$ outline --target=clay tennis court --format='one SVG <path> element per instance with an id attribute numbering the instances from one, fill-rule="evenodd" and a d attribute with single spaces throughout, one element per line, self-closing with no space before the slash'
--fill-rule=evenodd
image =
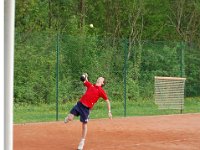
<path id="1" fill-rule="evenodd" d="M 107 119 L 102 119 L 90 120 L 88 126 L 88 132 L 85 146 L 84 150 L 200 150 L 200 114 L 181 114 L 179 115 L 149 116 L 147 117 L 137 117 L 115 118 L 111 120 Z M 78 144 L 80 139 L 81 133 L 81 123 L 76 120 L 65 125 L 63 122 L 37 123 L 32 123 L 20 125 L 14 125 L 14 150 L 76 150 Z"/>

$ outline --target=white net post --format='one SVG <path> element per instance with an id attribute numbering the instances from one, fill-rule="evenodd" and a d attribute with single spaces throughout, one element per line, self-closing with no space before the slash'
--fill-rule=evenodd
<path id="1" fill-rule="evenodd" d="M 184 92 L 185 82 L 186 78 L 168 77 L 161 77 L 155 76 L 155 102 L 158 106 L 159 109 L 177 109 L 181 110 L 181 114 L 184 107 Z"/>

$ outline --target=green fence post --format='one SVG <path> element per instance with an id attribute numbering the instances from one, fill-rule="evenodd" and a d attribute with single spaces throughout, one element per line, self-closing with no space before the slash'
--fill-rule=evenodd
<path id="1" fill-rule="evenodd" d="M 56 52 L 56 121 L 58 121 L 58 93 L 59 83 L 58 85 L 59 79 L 59 35 L 57 32 L 57 37 Z"/>
<path id="2" fill-rule="evenodd" d="M 126 104 L 127 106 L 126 101 L 126 83 L 127 69 L 127 42 L 125 38 L 124 47 L 124 75 L 123 73 L 124 77 L 124 117 L 126 117 Z"/>
<path id="3" fill-rule="evenodd" d="M 184 77 L 185 75 L 185 70 L 184 57 L 185 45 L 182 41 L 181 48 L 181 77 Z"/>
<path id="4" fill-rule="evenodd" d="M 185 47 L 185 43 L 181 42 L 181 60 L 180 65 L 181 77 L 185 77 L 185 68 L 184 57 Z M 183 111 L 183 108 L 181 108 L 180 112 L 182 115 Z"/>

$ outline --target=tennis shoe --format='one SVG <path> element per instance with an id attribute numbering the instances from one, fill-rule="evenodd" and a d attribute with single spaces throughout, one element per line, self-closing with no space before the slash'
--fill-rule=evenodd
<path id="1" fill-rule="evenodd" d="M 78 150 L 83 150 L 85 140 L 81 140 L 78 146 Z"/>
<path id="2" fill-rule="evenodd" d="M 64 122 L 64 123 L 68 123 L 69 119 L 68 121 L 68 117 L 65 117 Z"/>

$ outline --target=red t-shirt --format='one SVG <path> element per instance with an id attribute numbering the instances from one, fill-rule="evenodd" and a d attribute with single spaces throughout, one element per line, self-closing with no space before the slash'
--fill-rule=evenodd
<path id="1" fill-rule="evenodd" d="M 91 84 L 89 81 L 85 81 L 87 82 L 84 82 L 84 84 L 87 88 L 87 89 L 84 95 L 81 97 L 80 102 L 84 105 L 90 108 L 91 109 L 98 100 L 100 97 L 104 99 L 104 100 L 108 100 L 107 94 L 106 93 L 101 86 L 96 86 L 95 84 Z"/>

